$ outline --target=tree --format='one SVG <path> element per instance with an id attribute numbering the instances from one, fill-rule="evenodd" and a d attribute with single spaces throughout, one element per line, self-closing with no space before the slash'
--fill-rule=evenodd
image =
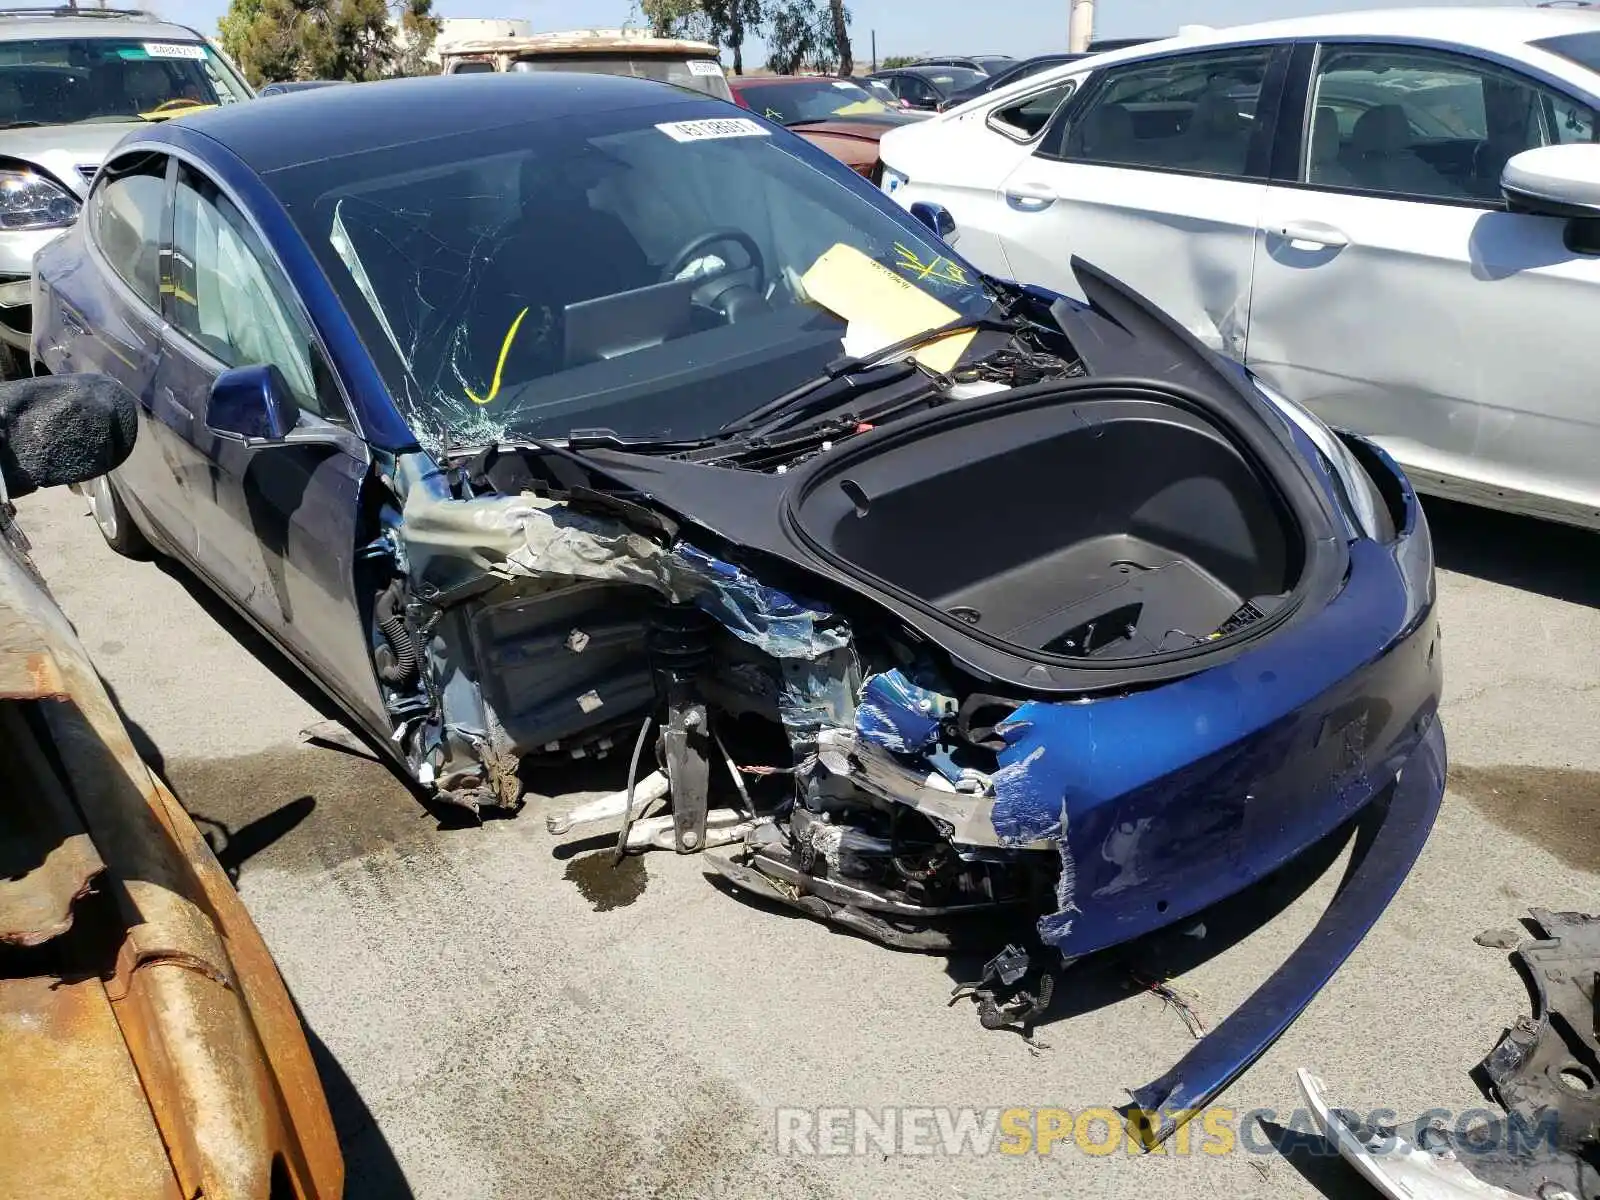
<path id="1" fill-rule="evenodd" d="M 886 56 L 882 61 L 882 69 L 888 70 L 912 65 L 921 60 L 916 56 L 906 55 Z"/>
<path id="2" fill-rule="evenodd" d="M 849 15 L 842 0 L 831 0 L 831 21 L 833 37 L 833 44 L 838 60 L 838 68 L 837 72 L 840 77 L 847 77 L 853 74 L 854 65 L 852 48 L 849 36 Z"/>
<path id="3" fill-rule="evenodd" d="M 438 73 L 438 66 L 430 58 L 431 51 L 442 28 L 442 22 L 431 14 L 432 0 L 402 0 L 400 22 L 399 53 L 395 67 L 396 73 L 405 76 L 431 75 Z"/>
<path id="4" fill-rule="evenodd" d="M 701 0 L 639 0 L 638 7 L 650 25 L 651 35 L 658 37 L 707 37 L 707 18 Z"/>
<path id="5" fill-rule="evenodd" d="M 742 51 L 747 35 L 760 33 L 766 18 L 766 0 L 705 0 L 704 9 L 710 25 L 712 40 L 720 45 L 725 45 L 732 51 L 734 73 L 741 76 L 744 71 Z"/>
<path id="6" fill-rule="evenodd" d="M 284 80 L 326 79 L 356 82 L 427 71 L 427 56 L 440 25 L 432 15 L 432 0 L 399 0 L 397 12 L 392 15 L 386 0 L 232 0 L 229 10 L 219 23 L 223 47 L 253 84 Z"/>
<path id="7" fill-rule="evenodd" d="M 760 33 L 765 20 L 766 0 L 640 0 L 640 12 L 649 21 L 652 34 L 661 37 L 689 37 L 728 47 L 732 51 L 734 74 L 743 74 L 742 49 L 747 36 Z"/>
<path id="8" fill-rule="evenodd" d="M 768 67 L 781 74 L 793 74 L 803 70 L 832 73 L 851 60 L 848 38 L 849 11 L 840 0 L 775 0 L 768 9 Z"/>

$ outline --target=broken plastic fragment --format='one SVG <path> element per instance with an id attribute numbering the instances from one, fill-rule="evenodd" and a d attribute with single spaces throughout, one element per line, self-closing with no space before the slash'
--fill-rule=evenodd
<path id="1" fill-rule="evenodd" d="M 913 684 L 898 669 L 868 677 L 862 687 L 856 715 L 856 731 L 862 739 L 892 752 L 909 753 L 924 749 L 936 739 L 943 718 L 955 716 L 960 707 L 956 700 Z"/>
<path id="2" fill-rule="evenodd" d="M 589 635 L 581 630 L 573 630 L 569 635 L 565 644 L 570 651 L 576 654 L 581 654 L 589 644 L 591 639 Z"/>

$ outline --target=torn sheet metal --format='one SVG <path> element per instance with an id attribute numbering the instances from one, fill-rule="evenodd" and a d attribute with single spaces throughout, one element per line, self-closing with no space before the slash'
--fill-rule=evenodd
<path id="1" fill-rule="evenodd" d="M 914 684 L 899 669 L 870 676 L 863 683 L 856 715 L 856 732 L 861 739 L 893 752 L 908 753 L 926 750 L 937 737 L 942 721 L 956 715 L 959 706 L 955 699 Z"/>
<path id="2" fill-rule="evenodd" d="M 424 486 L 412 488 L 405 500 L 401 526 L 413 588 L 424 600 L 447 601 L 462 588 L 486 576 L 554 590 L 580 580 L 649 587 L 674 603 L 689 603 L 714 617 L 733 635 L 777 658 L 811 661 L 850 646 L 849 631 L 826 609 L 761 584 L 740 567 L 722 561 L 683 540 L 667 548 L 615 517 L 580 511 L 567 502 L 529 495 L 455 500 Z M 586 643 L 568 646 L 578 653 Z"/>

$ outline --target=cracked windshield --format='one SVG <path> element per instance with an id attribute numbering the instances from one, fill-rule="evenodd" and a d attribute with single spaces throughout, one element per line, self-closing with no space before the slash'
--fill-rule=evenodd
<path id="1" fill-rule="evenodd" d="M 212 49 L 200 43 L 95 38 L 91 39 L 44 39 L 0 42 L 0 128 L 155 120 L 249 98 L 245 87 Z"/>
<path id="2" fill-rule="evenodd" d="M 699 439 L 817 374 L 841 353 L 846 304 L 825 297 L 864 292 L 875 281 L 903 291 L 864 322 L 899 337 L 958 316 L 981 316 L 992 304 L 973 272 L 907 218 L 877 205 L 845 181 L 845 169 L 813 166 L 804 147 L 782 146 L 759 121 L 726 116 L 726 107 L 690 103 L 527 122 L 436 145 L 432 162 L 417 149 L 377 150 L 292 169 L 282 190 L 415 430 L 436 449 L 607 428 L 626 438 Z M 908 331 L 907 312 L 931 314 Z"/>

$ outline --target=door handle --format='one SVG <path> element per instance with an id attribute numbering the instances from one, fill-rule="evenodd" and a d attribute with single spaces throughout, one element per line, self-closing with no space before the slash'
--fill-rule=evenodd
<path id="1" fill-rule="evenodd" d="M 180 401 L 170 387 L 164 386 L 159 389 L 159 395 L 165 406 L 181 415 L 185 420 L 193 420 L 193 413 L 189 407 Z"/>
<path id="2" fill-rule="evenodd" d="M 1350 244 L 1348 236 L 1333 226 L 1315 222 L 1291 222 L 1282 225 L 1271 227 L 1269 232 L 1289 243 L 1307 244 L 1322 248 L 1342 248 Z"/>
<path id="3" fill-rule="evenodd" d="M 1040 183 L 1025 183 L 1008 188 L 1005 192 L 1006 202 L 1014 209 L 1024 212 L 1039 212 L 1048 209 L 1058 198 L 1057 193 L 1048 185 Z"/>

